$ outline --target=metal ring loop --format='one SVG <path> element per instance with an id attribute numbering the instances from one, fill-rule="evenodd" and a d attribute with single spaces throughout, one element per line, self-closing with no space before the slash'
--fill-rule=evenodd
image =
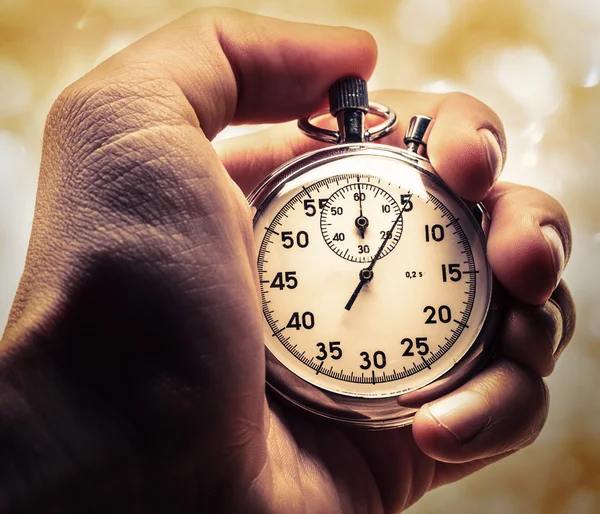
<path id="1" fill-rule="evenodd" d="M 386 136 L 395 130 L 396 126 L 397 116 L 394 110 L 384 105 L 372 102 L 370 102 L 368 114 L 372 114 L 384 119 L 383 122 L 365 131 L 364 138 L 367 142 L 374 141 Z M 314 119 L 331 113 L 327 110 L 323 110 L 304 118 L 298 119 L 298 127 L 305 135 L 313 139 L 324 142 L 338 144 L 341 139 L 340 132 L 327 129 L 318 126 L 312 123 Z"/>

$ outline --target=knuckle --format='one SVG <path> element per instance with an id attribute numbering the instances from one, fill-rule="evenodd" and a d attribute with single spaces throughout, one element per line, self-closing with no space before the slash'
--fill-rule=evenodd
<path id="1" fill-rule="evenodd" d="M 555 342 L 560 336 L 562 332 L 562 324 L 560 318 L 550 304 L 547 303 L 543 306 L 518 305 L 511 308 L 506 317 L 506 331 L 503 336 L 502 351 L 503 355 L 515 362 L 531 370 L 542 377 L 548 376 L 552 373 L 555 364 L 554 353 Z"/>
<path id="2" fill-rule="evenodd" d="M 174 151 L 182 146 L 175 141 L 172 132 L 184 132 L 185 127 L 193 128 L 193 116 L 180 109 L 179 97 L 181 93 L 174 84 L 149 67 L 143 71 L 135 69 L 96 79 L 84 78 L 68 87 L 62 92 L 52 106 L 47 120 L 42 168 L 44 186 L 49 183 L 61 195 L 69 196 L 77 193 L 102 190 L 100 186 L 107 186 L 107 181 L 126 171 L 128 175 L 140 175 L 131 171 L 151 171 L 160 168 L 155 164 L 170 158 Z"/>
<path id="3" fill-rule="evenodd" d="M 48 117 L 40 187 L 45 215 L 57 219 L 55 226 L 60 226 L 60 239 L 80 242 L 83 253 L 95 251 L 99 248 L 125 248 L 139 246 L 141 234 L 154 244 L 176 245 L 172 235 L 186 232 L 192 216 L 199 218 L 214 212 L 218 188 L 198 166 L 199 131 L 178 110 L 180 90 L 172 83 L 153 71 L 139 73 L 135 71 L 96 79 L 85 78 L 66 88 L 53 104 Z"/>
<path id="4" fill-rule="evenodd" d="M 178 103 L 172 101 L 178 99 L 177 89 L 150 66 L 146 68 L 139 67 L 119 72 L 97 79 L 85 78 L 67 87 L 59 96 L 52 107 L 48 119 L 47 130 L 54 136 L 57 132 L 76 140 L 81 137 L 102 142 L 111 136 L 124 133 L 175 117 L 176 111 L 174 107 Z"/>
<path id="5" fill-rule="evenodd" d="M 182 20 L 190 20 L 190 23 L 185 23 L 182 28 L 190 37 L 196 40 L 200 37 L 201 39 L 212 38 L 219 30 L 227 32 L 237 25 L 244 24 L 249 31 L 251 28 L 247 22 L 250 15 L 243 11 L 231 7 L 219 6 L 197 7 L 184 16 Z"/>
<path id="6" fill-rule="evenodd" d="M 467 93 L 460 91 L 453 91 L 445 94 L 445 101 L 448 101 L 458 103 L 470 103 L 474 102 L 478 104 L 483 105 L 481 101 L 480 101 L 475 97 Z"/>
<path id="7" fill-rule="evenodd" d="M 46 145 L 53 144 L 59 148 L 63 148 L 66 141 L 68 129 L 74 121 L 84 116 L 82 110 L 85 105 L 87 96 L 85 87 L 79 82 L 75 82 L 67 87 L 61 92 L 52 105 L 46 120 L 45 135 L 45 141 Z"/>
<path id="8" fill-rule="evenodd" d="M 503 124 L 499 116 L 492 108 L 482 101 L 475 97 L 465 92 L 458 91 L 454 92 L 446 93 L 442 103 L 454 106 L 460 111 L 467 113 L 473 113 L 479 128 L 486 128 L 490 130 L 497 139 L 505 159 L 506 157 L 506 138 Z"/>
<path id="9" fill-rule="evenodd" d="M 58 125 L 66 119 L 70 117 L 70 113 L 74 108 L 79 92 L 79 87 L 76 82 L 66 87 L 62 92 L 61 92 L 53 103 L 47 118 L 47 123 L 53 125 Z"/>
<path id="10" fill-rule="evenodd" d="M 530 415 L 525 425 L 521 439 L 517 447 L 522 448 L 529 446 L 537 440 L 546 422 L 549 410 L 549 391 L 547 386 L 543 379 L 538 377 L 532 384 L 531 390 L 533 399 L 530 406 Z"/>
<path id="11" fill-rule="evenodd" d="M 513 402 L 513 415 L 515 422 L 516 449 L 531 445 L 538 437 L 547 419 L 549 408 L 549 391 L 544 379 L 534 372 L 512 363 L 507 363 L 507 367 L 511 370 L 505 375 L 506 387 L 512 389 Z"/>
<path id="12" fill-rule="evenodd" d="M 487 104 L 470 94 L 460 91 L 454 91 L 445 94 L 444 101 L 459 106 L 467 106 L 471 109 L 476 109 L 483 112 L 487 115 L 493 117 L 495 122 L 496 118 L 498 118 L 496 114 Z"/>
<path id="13" fill-rule="evenodd" d="M 485 380 L 482 385 L 487 397 L 493 399 L 494 408 L 497 412 L 495 421 L 489 428 L 500 438 L 498 451 L 507 451 L 525 447 L 533 443 L 539 435 L 547 419 L 549 408 L 549 392 L 545 382 L 537 373 L 504 359 L 495 364 L 485 376 Z"/>
<path id="14" fill-rule="evenodd" d="M 228 19 L 239 18 L 249 15 L 242 11 L 231 7 L 221 6 L 211 6 L 207 7 L 201 7 L 193 9 L 189 14 L 192 17 L 200 20 L 209 22 L 221 19 Z"/>
<path id="15" fill-rule="evenodd" d="M 190 133 L 177 127 L 159 126 L 121 135 L 112 139 L 111 143 L 83 157 L 79 163 L 76 172 L 70 177 L 69 186 L 70 195 L 76 204 L 91 204 L 95 211 L 103 212 L 105 216 L 135 224 L 139 223 L 153 225 L 161 219 L 165 224 L 177 213 L 186 213 L 185 199 L 190 196 L 189 185 L 190 156 L 187 150 L 190 142 Z"/>

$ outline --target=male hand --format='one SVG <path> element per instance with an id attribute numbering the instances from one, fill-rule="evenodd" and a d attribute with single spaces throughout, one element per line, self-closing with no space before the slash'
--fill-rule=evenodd
<path id="1" fill-rule="evenodd" d="M 301 416 L 266 396 L 262 331 L 251 236 L 251 217 L 245 196 L 263 176 L 288 159 L 317 146 L 288 124 L 212 147 L 211 140 L 230 123 L 269 123 L 296 119 L 321 107 L 329 85 L 344 75 L 370 76 L 376 61 L 376 47 L 370 35 L 356 30 L 291 23 L 232 11 L 211 9 L 194 12 L 146 37 L 116 55 L 68 88 L 54 104 L 47 123 L 34 225 L 25 271 L 0 349 L 0 511 L 38 513 L 280 513 L 389 513 L 402 511 L 433 487 L 458 479 L 534 441 L 544 422 L 549 398 L 542 377 L 548 375 L 572 334 L 574 315 L 571 297 L 558 280 L 570 253 L 570 233 L 566 215 L 557 202 L 537 190 L 510 184 L 495 184 L 506 154 L 502 124 L 490 109 L 467 95 L 382 92 L 376 99 L 393 107 L 404 121 L 417 112 L 437 118 L 427 146 L 433 166 L 456 192 L 470 201 L 484 200 L 492 216 L 488 253 L 495 275 L 512 297 L 498 360 L 451 395 L 421 408 L 410 428 L 378 432 L 346 430 Z M 403 126 L 386 142 L 399 145 Z"/>

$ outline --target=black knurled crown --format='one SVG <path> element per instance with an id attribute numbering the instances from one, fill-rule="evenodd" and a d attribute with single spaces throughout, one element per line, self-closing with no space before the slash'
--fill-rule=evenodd
<path id="1" fill-rule="evenodd" d="M 343 110 L 350 109 L 362 110 L 366 114 L 369 109 L 369 105 L 367 87 L 366 81 L 358 77 L 345 77 L 336 81 L 329 90 L 329 94 L 330 112 L 335 118 L 339 112 Z"/>

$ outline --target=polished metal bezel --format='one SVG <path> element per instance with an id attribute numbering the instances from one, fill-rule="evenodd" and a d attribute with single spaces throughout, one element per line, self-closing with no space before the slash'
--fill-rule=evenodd
<path id="1" fill-rule="evenodd" d="M 265 346 L 267 382 L 271 389 L 300 409 L 330 420 L 371 429 L 393 428 L 410 424 L 414 415 L 420 406 L 454 390 L 485 365 L 494 352 L 497 328 L 500 316 L 500 309 L 494 297 L 493 276 L 488 268 L 491 291 L 486 319 L 476 339 L 462 359 L 443 375 L 419 389 L 396 397 L 382 398 L 362 398 L 346 396 L 323 390 L 305 381 L 282 365 Z M 489 218 L 481 204 L 468 204 L 450 190 L 434 171 L 427 158 L 416 153 L 385 145 L 368 143 L 355 143 L 328 147 L 305 154 L 285 164 L 266 177 L 248 197 L 255 222 L 271 199 L 290 181 L 325 163 L 360 155 L 379 156 L 398 160 L 414 168 L 439 185 L 471 214 L 469 218 L 485 246 Z"/>

